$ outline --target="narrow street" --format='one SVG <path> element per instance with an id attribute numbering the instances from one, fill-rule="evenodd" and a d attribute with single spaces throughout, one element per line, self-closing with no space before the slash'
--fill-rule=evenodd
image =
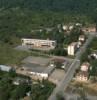
<path id="1" fill-rule="evenodd" d="M 66 88 L 73 77 L 73 76 L 75 72 L 76 68 L 78 68 L 80 64 L 80 60 L 79 60 L 82 54 L 83 54 L 90 43 L 95 36 L 97 34 L 91 34 L 93 35 L 89 35 L 89 36 L 85 43 L 76 54 L 76 56 L 73 62 L 70 66 L 70 67 L 67 72 L 64 78 L 63 79 L 56 87 L 49 98 L 47 99 L 50 100 L 58 100 L 56 98 L 56 94 L 61 93 L 59 92 L 63 93 L 64 89 Z"/>

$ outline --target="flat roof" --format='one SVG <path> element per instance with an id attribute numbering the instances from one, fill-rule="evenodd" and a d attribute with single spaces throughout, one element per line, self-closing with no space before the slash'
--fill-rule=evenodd
<path id="1" fill-rule="evenodd" d="M 56 40 L 43 39 L 37 39 L 27 38 L 23 38 L 20 40 L 31 40 L 35 41 L 33 40 L 38 41 L 42 41 L 47 42 L 45 41 L 52 42 L 56 42 Z"/>
<path id="2" fill-rule="evenodd" d="M 23 68 L 28 71 L 31 72 L 31 71 L 34 72 L 42 73 L 47 67 L 45 66 L 46 67 L 42 66 L 38 65 L 39 64 L 26 63 L 22 65 Z"/>
<path id="3" fill-rule="evenodd" d="M 45 73 L 49 74 L 54 70 L 55 66 L 42 66 L 37 64 L 27 63 L 25 64 L 23 64 L 22 67 L 24 70 L 31 72 L 41 73 Z"/>
<path id="4" fill-rule="evenodd" d="M 30 56 L 26 58 L 21 62 L 23 63 L 27 63 L 38 64 L 44 66 L 48 64 L 51 60 L 51 58 L 45 57 L 40 57 Z"/>
<path id="5" fill-rule="evenodd" d="M 66 59 L 58 58 L 54 58 L 51 60 L 55 62 L 66 63 L 68 61 Z"/>
<path id="6" fill-rule="evenodd" d="M 55 66 L 48 66 L 43 72 L 43 73 L 47 73 L 50 74 L 55 68 Z"/>
<path id="7" fill-rule="evenodd" d="M 0 65 L 0 69 L 3 71 L 9 71 L 13 68 L 12 67 L 4 65 Z"/>

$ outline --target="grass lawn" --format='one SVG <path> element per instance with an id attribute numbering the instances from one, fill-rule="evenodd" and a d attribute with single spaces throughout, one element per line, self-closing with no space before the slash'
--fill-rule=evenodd
<path id="1" fill-rule="evenodd" d="M 18 51 L 14 49 L 10 46 L 6 44 L 0 42 L 0 64 L 14 65 L 20 64 L 20 61 L 26 57 L 29 56 L 29 53 L 28 53 L 24 51 Z"/>

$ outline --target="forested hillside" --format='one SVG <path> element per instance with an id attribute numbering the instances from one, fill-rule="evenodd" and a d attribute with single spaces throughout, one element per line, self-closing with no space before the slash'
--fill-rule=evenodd
<path id="1" fill-rule="evenodd" d="M 57 48 L 59 48 L 54 51 L 50 53 L 54 53 L 53 52 L 57 55 L 61 55 L 65 54 L 64 50 L 63 49 L 63 44 L 68 43 L 70 43 L 72 39 L 77 38 L 77 34 L 80 32 L 73 29 L 72 34 L 74 33 L 74 37 L 73 35 L 69 38 L 67 37 L 66 36 L 64 40 L 64 33 L 62 30 L 62 25 L 64 24 L 81 23 L 84 25 L 88 25 L 92 24 L 97 23 L 97 0 L 0 0 L 0 52 L 1 59 L 0 57 L 0 64 L 15 64 L 25 57 L 24 56 L 30 55 L 22 52 L 13 51 L 13 47 L 17 46 L 17 45 L 21 44 L 21 38 L 26 37 L 35 38 L 48 39 L 57 40 L 58 43 Z M 60 26 L 61 32 L 60 34 L 58 27 L 59 26 Z M 46 29 L 50 30 L 53 29 L 53 30 L 48 32 Z M 15 56 L 18 54 L 19 54 L 17 57 Z M 10 59 L 14 58 L 13 59 L 13 60 Z M 43 31 L 38 31 L 41 30 Z"/>
<path id="2" fill-rule="evenodd" d="M 97 0 L 0 0 L 0 40 L 2 40 L 5 42 L 9 42 L 11 43 L 15 41 L 17 37 L 22 37 L 27 36 L 30 34 L 37 34 L 32 30 L 37 29 L 51 27 L 55 27 L 59 24 L 70 23 L 75 22 L 79 22 L 85 24 L 93 23 L 95 22 L 97 18 L 96 19 L 97 4 Z M 43 33 L 45 34 L 45 30 Z M 15 39 L 12 38 L 14 37 Z"/>
<path id="3" fill-rule="evenodd" d="M 82 13 L 86 13 L 84 12 L 90 13 L 96 10 L 97 10 L 97 0 L 0 0 L 0 7 L 3 8 L 18 7 L 22 8 L 26 8 L 34 10 L 47 10 L 60 11 L 75 12 Z"/>

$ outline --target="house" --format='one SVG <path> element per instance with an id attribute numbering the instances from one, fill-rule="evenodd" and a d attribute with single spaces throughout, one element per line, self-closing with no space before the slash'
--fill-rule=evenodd
<path id="1" fill-rule="evenodd" d="M 89 57 L 89 58 L 96 59 L 97 59 L 97 52 L 94 52 L 90 54 Z"/>
<path id="2" fill-rule="evenodd" d="M 68 26 L 67 25 L 63 25 L 63 30 L 66 31 L 68 30 Z"/>
<path id="3" fill-rule="evenodd" d="M 1 71 L 10 72 L 11 70 L 15 71 L 15 69 L 9 66 L 4 65 L 0 65 L 0 69 Z"/>
<path id="4" fill-rule="evenodd" d="M 63 30 L 66 31 L 71 31 L 74 27 L 74 25 L 63 25 Z"/>
<path id="5" fill-rule="evenodd" d="M 22 45 L 25 46 L 26 45 L 31 47 L 44 48 L 49 48 L 54 49 L 56 46 L 56 41 L 52 40 L 46 40 L 36 39 L 22 38 L 21 41 L 22 41 Z"/>
<path id="6" fill-rule="evenodd" d="M 64 59 L 59 58 L 55 58 L 53 59 L 52 60 L 52 61 L 57 68 L 65 69 L 68 63 L 68 61 Z"/>
<path id="7" fill-rule="evenodd" d="M 79 41 L 84 42 L 85 40 L 85 35 L 80 35 L 79 37 Z"/>
<path id="8" fill-rule="evenodd" d="M 71 30 L 75 27 L 72 25 L 71 25 L 69 26 L 69 30 Z"/>
<path id="9" fill-rule="evenodd" d="M 83 27 L 82 30 L 84 32 L 96 32 L 96 27 L 94 26 L 90 26 L 92 27 Z"/>
<path id="10" fill-rule="evenodd" d="M 74 56 L 77 49 L 77 42 L 75 42 L 71 43 L 68 47 L 68 55 L 70 55 Z"/>
<path id="11" fill-rule="evenodd" d="M 78 26 L 82 26 L 82 24 L 81 23 L 77 23 L 74 25 Z"/>
<path id="12" fill-rule="evenodd" d="M 86 62 L 81 65 L 81 69 L 79 70 L 84 71 L 88 72 L 90 65 L 88 62 Z"/>
<path id="13" fill-rule="evenodd" d="M 79 71 L 81 72 L 77 73 L 76 78 L 76 80 L 86 82 L 88 79 L 89 73 L 85 71 Z"/>
<path id="14" fill-rule="evenodd" d="M 82 42 L 80 41 L 78 41 L 77 44 L 77 48 L 80 48 L 82 46 Z"/>
<path id="15" fill-rule="evenodd" d="M 89 74 L 88 72 L 90 65 L 88 62 L 86 62 L 82 64 L 80 70 L 77 74 L 76 76 L 76 80 L 86 82 L 88 80 Z"/>

